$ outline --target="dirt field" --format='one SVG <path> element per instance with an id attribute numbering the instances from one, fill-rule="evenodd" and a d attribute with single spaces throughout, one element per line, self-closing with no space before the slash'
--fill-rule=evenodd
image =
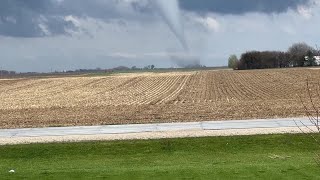
<path id="1" fill-rule="evenodd" d="M 113 124 L 186 121 L 265 118 L 305 116 L 305 111 L 299 98 L 298 94 L 302 94 L 303 101 L 310 104 L 306 84 L 308 78 L 313 92 L 318 89 L 317 83 L 320 78 L 320 69 L 283 69 L 278 70 L 235 71 L 222 70 L 218 71 L 210 71 L 167 73 L 157 73 L 121 74 L 112 76 L 51 78 L 41 79 L 32 78 L 22 79 L 8 79 L 0 80 L 0 128 L 59 126 Z M 314 92 L 313 97 L 319 96 Z M 308 109 L 313 109 L 310 105 Z"/>

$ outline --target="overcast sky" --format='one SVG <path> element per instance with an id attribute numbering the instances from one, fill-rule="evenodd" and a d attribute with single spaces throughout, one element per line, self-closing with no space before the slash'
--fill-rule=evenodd
<path id="1" fill-rule="evenodd" d="M 44 72 L 55 70 L 64 70 L 84 68 L 110 68 L 121 65 L 142 67 L 149 64 L 154 64 L 158 67 L 171 67 L 177 65 L 170 59 L 169 54 L 173 52 L 183 52 L 183 48 L 162 17 L 149 0 L 0 0 L 0 69 L 5 69 L 23 72 L 31 71 Z M 208 66 L 217 66 L 226 65 L 230 54 L 240 54 L 248 50 L 286 50 L 292 43 L 304 41 L 312 46 L 318 45 L 320 22 L 320 0 L 180 0 L 181 17 L 187 43 L 191 54 L 201 60 L 201 64 Z"/>

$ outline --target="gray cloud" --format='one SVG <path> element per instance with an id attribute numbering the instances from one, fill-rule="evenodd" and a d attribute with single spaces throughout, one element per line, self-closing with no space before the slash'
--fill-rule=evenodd
<path id="1" fill-rule="evenodd" d="M 0 35 L 18 37 L 33 37 L 44 36 L 49 34 L 53 35 L 58 34 L 65 34 L 68 28 L 75 28 L 72 23 L 64 20 L 64 17 L 58 15 L 54 13 L 54 9 L 56 9 L 57 2 L 52 0 L 41 0 L 43 1 L 35 0 L 27 0 L 29 1 L 21 0 L 4 0 L 0 2 Z"/>
<path id="2" fill-rule="evenodd" d="M 147 21 L 153 18 L 153 11 L 148 0 L 136 0 L 134 1 L 118 0 L 36 0 L 2 0 L 0 3 L 0 35 L 15 37 L 40 37 L 64 34 L 65 35 L 78 30 L 82 27 L 78 27 L 71 21 L 67 21 L 64 17 L 71 15 L 77 17 L 84 18 L 88 17 L 105 21 L 106 22 L 112 19 L 121 19 L 143 21 Z M 181 8 L 187 11 L 202 13 L 213 12 L 223 14 L 241 14 L 249 12 L 276 13 L 284 12 L 289 9 L 295 9 L 301 4 L 306 5 L 311 4 L 309 0 L 236 0 L 180 0 L 180 4 Z"/>
<path id="3" fill-rule="evenodd" d="M 142 4 L 135 2 L 127 2 L 119 0 L 76 0 L 78 1 L 70 0 L 6 0 L 2 0 L 0 3 L 0 35 L 15 37 L 38 37 L 52 35 L 69 34 L 70 30 L 77 31 L 79 27 L 77 27 L 72 21 L 68 21 L 64 18 L 67 16 L 73 16 L 83 18 L 89 17 L 106 21 L 115 18 L 121 19 L 122 18 L 129 20 L 138 15 L 132 12 L 140 10 L 142 14 L 143 12 Z"/>
<path id="4" fill-rule="evenodd" d="M 275 13 L 279 13 L 287 11 L 289 9 L 296 9 L 300 5 L 310 5 L 312 1 L 308 0 L 180 0 L 180 4 L 183 9 L 190 11 L 195 11 L 201 13 L 213 12 L 221 14 L 242 14 L 250 12 Z"/>

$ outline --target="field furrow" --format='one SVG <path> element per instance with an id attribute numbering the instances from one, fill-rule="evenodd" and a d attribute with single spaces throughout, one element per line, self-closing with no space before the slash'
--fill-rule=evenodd
<path id="1" fill-rule="evenodd" d="M 38 78 L 10 79 L 0 79 L 0 128 L 86 125 L 139 123 L 160 122 L 198 121 L 209 120 L 238 119 L 285 117 L 306 116 L 306 107 L 311 113 L 320 108 L 320 69 L 282 69 L 270 70 L 236 71 L 222 70 L 187 72 L 121 74 L 109 76 L 86 77 Z M 311 101 L 316 105 L 313 107 Z"/>

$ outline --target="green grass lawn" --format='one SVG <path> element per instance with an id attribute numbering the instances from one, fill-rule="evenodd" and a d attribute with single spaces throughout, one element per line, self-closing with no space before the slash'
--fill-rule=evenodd
<path id="1" fill-rule="evenodd" d="M 157 140 L 121 141 L 107 142 L 96 142 L 53 144 L 43 144 L 0 146 L 0 179 L 113 179 L 320 179 L 320 168 L 314 160 L 315 154 L 319 152 L 320 148 L 313 139 L 304 135 L 260 135 L 258 136 L 216 137 Z M 8 173 L 10 169 L 15 169 L 15 173 Z"/>

